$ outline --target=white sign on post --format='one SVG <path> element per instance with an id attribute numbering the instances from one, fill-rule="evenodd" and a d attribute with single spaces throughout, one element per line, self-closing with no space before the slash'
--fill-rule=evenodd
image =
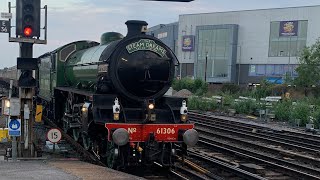
<path id="1" fill-rule="evenodd" d="M 61 140 L 62 136 L 62 135 L 59 129 L 53 128 L 54 129 L 50 129 L 47 134 L 47 139 L 52 143 L 57 143 Z"/>
<path id="2" fill-rule="evenodd" d="M 10 115 L 13 116 L 20 116 L 20 110 L 21 108 L 20 103 L 20 99 L 18 98 L 11 98 L 10 101 Z"/>
<path id="3" fill-rule="evenodd" d="M 12 13 L 1 12 L 1 18 L 12 19 Z"/>

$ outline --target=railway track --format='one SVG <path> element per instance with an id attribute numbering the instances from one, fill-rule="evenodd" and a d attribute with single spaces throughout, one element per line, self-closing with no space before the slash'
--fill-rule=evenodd
<path id="1" fill-rule="evenodd" d="M 198 117 L 191 117 L 192 120 L 201 126 L 210 126 L 210 128 L 214 128 L 218 131 L 222 131 L 237 135 L 238 136 L 249 138 L 255 140 L 263 141 L 269 144 L 273 144 L 276 146 L 281 147 L 282 150 L 286 150 L 287 152 L 291 151 L 296 154 L 297 153 L 304 157 L 311 157 L 317 165 L 320 161 L 320 145 L 317 144 L 317 139 L 310 139 L 306 142 L 299 138 L 295 139 L 292 135 L 287 135 L 281 134 L 273 129 L 262 127 L 257 126 L 249 124 L 236 122 L 238 124 L 231 120 L 224 120 L 216 118 L 211 118 L 206 116 Z M 314 137 L 317 138 L 317 136 Z"/>
<path id="2" fill-rule="evenodd" d="M 190 117 L 194 118 L 198 118 L 211 122 L 215 122 L 215 123 L 219 122 L 219 124 L 228 125 L 232 124 L 233 127 L 236 127 L 240 129 L 247 130 L 251 131 L 253 129 L 257 130 L 257 133 L 263 134 L 279 138 L 282 138 L 282 140 L 286 140 L 289 142 L 295 142 L 295 143 L 304 145 L 306 147 L 314 148 L 318 148 L 319 151 L 320 149 L 320 135 L 315 135 L 307 133 L 296 131 L 290 131 L 290 130 L 274 128 L 272 129 L 261 124 L 257 125 L 250 123 L 246 123 L 242 121 L 233 120 L 233 119 L 226 117 L 222 117 L 211 115 L 204 114 L 195 112 L 196 111 L 192 111 L 190 112 L 189 113 Z"/>
<path id="3" fill-rule="evenodd" d="M 248 171 L 241 169 L 238 167 L 215 158 L 194 150 L 190 150 L 188 151 L 189 157 L 187 157 L 193 161 L 198 161 L 198 162 L 203 164 L 203 165 L 206 169 L 210 170 L 211 178 L 214 179 L 220 180 L 225 179 L 232 179 L 236 180 L 240 179 L 257 180 L 262 180 L 266 179 L 257 174 L 252 173 Z"/>
<path id="4" fill-rule="evenodd" d="M 182 165 L 176 165 L 174 168 L 187 173 L 188 175 L 188 177 L 195 177 L 192 179 L 209 179 L 207 178 L 214 179 L 221 179 L 221 177 L 211 173 L 209 170 L 185 158 L 178 157 Z"/>
<path id="5" fill-rule="evenodd" d="M 302 146 L 296 146 L 296 145 L 283 142 L 276 140 L 265 138 L 262 136 L 252 135 L 252 132 L 246 133 L 241 132 L 241 130 L 235 131 L 237 130 L 224 129 L 220 127 L 216 127 L 215 125 L 209 125 L 204 123 L 200 123 L 196 121 L 197 125 L 197 129 L 199 132 L 208 136 L 212 136 L 231 141 L 237 141 L 233 143 L 240 143 L 246 146 L 261 150 L 261 151 L 272 154 L 282 155 L 277 157 L 289 157 L 299 161 L 300 165 L 303 162 L 306 166 L 308 165 L 318 169 L 320 165 L 319 155 L 317 150 L 306 148 Z M 311 151 L 315 153 L 304 153 L 308 151 Z M 214 128 L 214 134 L 210 131 Z"/>
<path id="6" fill-rule="evenodd" d="M 229 179 L 237 180 L 240 179 L 252 179 L 250 180 L 264 179 L 266 179 L 258 175 L 242 169 L 232 164 L 226 163 L 227 162 L 222 160 L 214 157 L 211 157 L 206 154 L 203 154 L 198 151 L 194 150 L 188 150 L 188 156 L 183 159 L 180 157 L 177 158 L 182 162 L 183 167 L 189 166 L 189 169 L 192 169 L 197 172 L 200 173 L 201 177 L 218 180 Z M 201 178 L 191 178 L 194 179 L 203 179 Z"/>
<path id="7" fill-rule="evenodd" d="M 292 140 L 288 141 L 291 138 L 287 138 L 283 135 L 280 140 L 276 135 L 264 134 L 261 131 L 260 135 L 252 132 L 253 128 L 266 129 L 261 127 L 255 126 L 247 127 L 239 122 L 233 124 L 233 121 L 226 121 L 219 119 L 215 119 L 205 116 L 192 114 L 189 119 L 196 123 L 196 129 L 201 133 L 199 145 L 207 148 L 199 151 L 204 151 L 206 155 L 214 153 L 227 154 L 229 156 L 224 158 L 231 162 L 237 162 L 240 158 L 240 163 L 236 164 L 247 164 L 249 160 L 261 165 L 261 169 L 272 169 L 276 172 L 281 172 L 280 176 L 286 177 L 288 174 L 292 178 L 298 177 L 310 179 L 320 179 L 319 161 L 318 156 L 319 155 L 317 147 L 310 147 L 312 146 L 305 147 L 297 141 Z M 237 158 L 231 159 L 230 157 L 236 157 Z M 273 142 L 274 146 L 270 146 Z M 246 157 L 246 162 L 243 157 Z M 214 149 L 217 152 L 213 152 Z"/>
<path id="8" fill-rule="evenodd" d="M 161 164 L 155 163 L 154 164 L 162 169 L 159 170 L 158 168 L 151 173 L 151 175 L 143 175 L 144 178 L 149 179 L 168 179 L 187 180 L 191 180 L 195 179 L 204 180 L 211 179 L 210 175 L 208 176 L 200 172 L 200 173 L 190 168 L 185 167 L 180 165 L 174 166 L 173 168 L 169 169 L 162 168 Z M 94 155 L 87 151 L 77 142 L 54 123 L 48 119 L 44 117 L 44 121 L 47 123 L 50 128 L 56 128 L 60 130 L 64 139 L 76 152 L 81 158 L 81 160 L 83 160 L 90 163 L 106 167 L 106 165 L 99 160 L 98 157 L 94 156 Z M 187 161 L 187 165 L 193 162 Z M 132 174 L 136 175 L 137 174 L 131 173 Z"/>
<path id="9" fill-rule="evenodd" d="M 189 180 L 207 180 L 211 179 L 203 174 L 196 171 L 192 169 L 187 166 L 180 165 L 176 165 L 170 168 L 164 167 L 162 165 L 155 162 L 154 165 L 156 166 L 152 167 L 158 172 L 155 174 L 150 175 L 152 176 L 142 176 L 147 179 L 153 179 L 151 180 L 158 179 L 166 179 Z"/>

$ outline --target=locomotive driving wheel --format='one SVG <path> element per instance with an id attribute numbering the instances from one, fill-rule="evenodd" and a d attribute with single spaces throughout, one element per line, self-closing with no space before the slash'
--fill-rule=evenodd
<path id="1" fill-rule="evenodd" d="M 103 137 L 100 133 L 100 135 L 93 139 L 92 142 L 92 151 L 95 155 L 95 156 L 99 158 L 100 161 L 106 164 L 108 164 L 107 161 L 108 161 L 107 146 L 107 139 L 103 138 Z"/>
<path id="2" fill-rule="evenodd" d="M 66 117 L 63 117 L 62 120 L 62 128 L 64 132 L 67 132 L 67 123 L 66 123 L 64 118 Z"/>
<path id="3" fill-rule="evenodd" d="M 97 140 L 99 139 L 94 139 L 92 143 L 92 150 L 96 157 L 98 157 L 99 160 L 103 161 L 103 157 L 101 153 L 103 152 L 102 149 L 101 145 L 101 141 Z"/>
<path id="4" fill-rule="evenodd" d="M 87 151 L 91 149 L 92 145 L 92 142 L 87 132 L 82 132 L 81 134 L 82 144 L 85 149 L 86 151 L 87 149 Z"/>
<path id="5" fill-rule="evenodd" d="M 73 97 L 72 92 L 71 94 L 69 91 L 68 96 L 65 102 L 64 107 L 64 113 L 62 119 L 62 124 L 64 132 L 68 133 L 69 128 L 70 128 L 69 124 L 71 116 L 72 110 Z"/>
<path id="6" fill-rule="evenodd" d="M 73 128 L 72 131 L 73 135 L 72 133 L 74 140 L 78 142 L 79 140 L 80 134 L 80 130 L 77 128 Z"/>
<path id="7" fill-rule="evenodd" d="M 114 143 L 112 142 L 107 142 L 107 152 L 106 150 L 107 158 L 107 166 L 110 168 L 114 168 L 116 164 L 116 160 L 119 154 L 119 150 L 116 148 Z"/>

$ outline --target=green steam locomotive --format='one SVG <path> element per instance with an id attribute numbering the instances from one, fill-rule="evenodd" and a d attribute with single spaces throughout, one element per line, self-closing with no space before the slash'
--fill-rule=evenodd
<path id="1" fill-rule="evenodd" d="M 70 43 L 40 56 L 38 102 L 44 106 L 44 115 L 56 123 L 87 149 L 112 168 L 124 168 L 132 166 L 141 166 L 158 162 L 165 166 L 173 165 L 178 147 L 184 153 L 188 146 L 194 146 L 198 140 L 198 133 L 193 129 L 194 125 L 188 121 L 186 99 L 176 97 L 164 96 L 171 85 L 174 77 L 175 66 L 179 63 L 175 55 L 166 45 L 156 38 L 146 34 L 147 28 L 147 23 L 143 21 L 127 21 L 128 33 L 125 37 L 118 32 L 109 32 L 102 35 L 100 43 L 92 41 L 79 41 Z"/>

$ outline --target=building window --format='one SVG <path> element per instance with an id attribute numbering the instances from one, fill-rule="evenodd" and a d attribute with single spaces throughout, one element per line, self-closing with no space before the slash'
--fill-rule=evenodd
<path id="1" fill-rule="evenodd" d="M 193 77 L 194 75 L 194 64 L 192 63 L 181 63 L 181 75 L 182 79 L 184 77 Z"/>
<path id="2" fill-rule="evenodd" d="M 274 76 L 275 74 L 275 66 L 273 65 L 266 65 L 266 75 L 269 76 Z"/>
<path id="3" fill-rule="evenodd" d="M 269 53 L 269 57 L 280 57 L 282 56 L 287 57 L 294 56 L 298 56 L 301 51 L 306 45 L 307 35 L 308 21 L 304 20 L 302 21 L 281 21 L 271 22 L 270 26 L 270 30 Z"/>
<path id="4" fill-rule="evenodd" d="M 281 76 L 286 73 L 284 71 L 284 66 L 282 65 L 274 65 L 274 75 L 277 76 Z"/>
<path id="5" fill-rule="evenodd" d="M 259 76 L 265 76 L 266 74 L 266 66 L 264 65 L 256 65 L 256 69 L 255 67 L 256 71 L 256 75 Z"/>
<path id="6" fill-rule="evenodd" d="M 249 68 L 249 76 L 258 76 L 277 77 L 281 77 L 288 73 L 294 77 L 297 77 L 298 75 L 296 71 L 295 71 L 298 66 L 299 65 L 293 64 L 288 66 L 287 64 L 275 64 L 277 65 L 272 64 L 268 64 L 266 65 L 250 65 Z"/>
<path id="7" fill-rule="evenodd" d="M 199 78 L 204 79 L 205 71 L 208 78 L 215 78 L 228 77 L 228 72 L 231 46 L 230 40 L 232 32 L 232 29 L 226 28 L 221 28 L 219 29 L 211 29 L 199 30 L 198 39 L 198 52 L 196 76 Z M 206 56 L 207 58 L 207 67 L 206 64 Z"/>

